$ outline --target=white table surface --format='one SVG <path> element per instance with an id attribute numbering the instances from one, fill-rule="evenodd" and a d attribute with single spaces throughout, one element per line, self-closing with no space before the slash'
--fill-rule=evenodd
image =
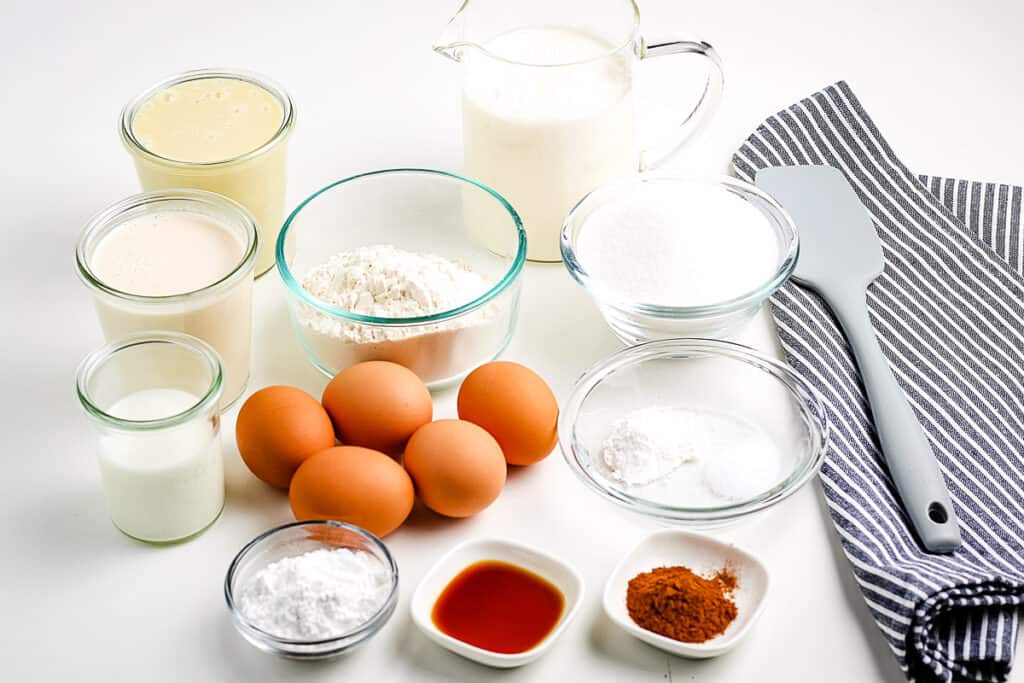
<path id="1" fill-rule="evenodd" d="M 235 409 L 226 416 L 227 508 L 215 526 L 194 542 L 167 548 L 148 547 L 123 537 L 107 520 L 91 449 L 93 435 L 73 395 L 73 374 L 79 359 L 102 341 L 88 295 L 74 276 L 72 252 L 79 230 L 91 213 L 137 190 L 134 170 L 115 133 L 119 109 L 130 97 L 159 78 L 187 68 L 230 64 L 266 73 L 287 86 L 298 105 L 298 127 L 291 146 L 289 205 L 327 182 L 356 172 L 393 165 L 460 169 L 457 67 L 429 50 L 457 0 L 359 0 L 276 3 L 182 0 L 172 3 L 16 3 L 0 1 L 5 158 L 0 163 L 4 240 L 2 356 L 3 463 L 0 494 L 0 679 L 11 681 L 101 680 L 106 681 L 423 681 L 902 680 L 893 658 L 871 620 L 831 529 L 816 481 L 762 517 L 717 534 L 760 555 L 774 574 L 770 603 L 758 627 L 735 653 L 703 663 L 671 658 L 617 630 L 599 610 L 601 586 L 616 560 L 654 526 L 624 515 L 583 488 L 556 452 L 543 463 L 512 475 L 499 501 L 475 518 L 453 522 L 420 512 L 387 540 L 401 568 L 402 595 L 394 617 L 378 637 L 348 657 L 324 663 L 295 663 L 260 653 L 243 641 L 230 624 L 221 591 L 230 557 L 252 536 L 291 517 L 285 496 L 264 486 L 245 471 L 232 442 Z M 835 80 L 847 78 L 899 154 L 916 170 L 1023 183 L 1021 124 L 1024 9 L 1014 0 L 827 3 L 816 0 L 708 2 L 643 1 L 643 26 L 649 36 L 701 37 L 715 44 L 725 61 L 728 86 L 712 126 L 671 163 L 672 168 L 704 174 L 724 172 L 731 152 L 762 117 Z M 464 538 L 504 536 L 556 551 L 581 570 L 589 592 L 580 615 L 546 658 L 518 671 L 492 672 L 437 648 L 416 631 L 407 615 L 408 599 L 418 579 L 441 553 Z M 562 400 L 583 368 L 619 347 L 588 299 L 559 266 L 528 266 L 520 322 L 506 357 L 526 363 L 546 377 Z M 306 364 L 289 328 L 279 279 L 272 273 L 258 282 L 252 389 L 276 382 L 298 385 L 318 395 L 326 381 Z M 747 342 L 771 350 L 774 337 L 764 316 L 747 332 Z M 454 416 L 454 392 L 436 396 L 436 416 Z"/>

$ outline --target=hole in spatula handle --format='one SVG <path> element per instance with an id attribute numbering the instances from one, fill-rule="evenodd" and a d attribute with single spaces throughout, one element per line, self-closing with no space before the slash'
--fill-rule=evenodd
<path id="1" fill-rule="evenodd" d="M 937 524 L 943 524 L 947 522 L 949 518 L 946 508 L 940 502 L 932 502 L 928 508 L 928 515 L 931 520 Z"/>

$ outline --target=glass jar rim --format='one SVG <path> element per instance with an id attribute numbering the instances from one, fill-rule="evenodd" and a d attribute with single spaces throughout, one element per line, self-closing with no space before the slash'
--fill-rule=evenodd
<path id="1" fill-rule="evenodd" d="M 367 172 L 347 177 L 329 184 L 307 197 L 292 211 L 283 224 L 278 236 L 275 252 L 276 263 L 279 274 L 290 293 L 305 303 L 326 314 L 358 323 L 388 326 L 426 325 L 465 315 L 479 308 L 505 291 L 516 279 L 524 267 L 527 249 L 527 237 L 519 215 L 503 196 L 488 186 L 471 179 L 445 171 L 421 168 L 392 168 Z M 286 243 L 294 223 L 304 208 L 320 196 L 340 185 L 363 179 L 393 174 L 405 174 L 440 177 L 466 184 L 485 192 L 495 199 L 510 216 L 517 239 L 516 252 L 509 267 L 498 282 L 477 297 L 454 308 L 429 315 L 397 318 L 387 318 L 361 314 L 327 304 L 309 293 L 298 280 L 287 264 Z"/>
<path id="2" fill-rule="evenodd" d="M 76 374 L 76 388 L 79 401 L 89 416 L 106 425 L 124 430 L 137 431 L 157 430 L 180 425 L 206 412 L 211 406 L 216 407 L 223 390 L 223 368 L 219 355 L 209 344 L 191 335 L 174 332 L 141 332 L 110 342 L 88 354 L 81 363 Z M 182 348 L 196 355 L 209 371 L 211 378 L 210 385 L 204 394 L 190 407 L 173 415 L 143 420 L 130 420 L 113 415 L 96 405 L 88 386 L 95 373 L 117 354 L 128 349 L 149 344 L 168 344 Z"/>
<path id="3" fill-rule="evenodd" d="M 799 255 L 799 238 L 797 228 L 788 213 L 773 197 L 750 183 L 727 176 L 707 178 L 678 176 L 661 174 L 647 174 L 634 177 L 615 180 L 595 188 L 582 197 L 569 212 L 563 224 L 560 236 L 560 246 L 564 263 L 571 276 L 603 305 L 633 314 L 681 320 L 726 315 L 744 309 L 767 298 L 789 278 L 795 268 Z M 632 301 L 622 297 L 613 289 L 602 284 L 586 271 L 577 254 L 576 247 L 586 219 L 579 222 L 579 229 L 573 230 L 572 226 L 578 214 L 591 204 L 598 201 L 596 197 L 600 193 L 618 188 L 648 184 L 649 183 L 683 183 L 723 188 L 744 198 L 756 197 L 764 206 L 756 206 L 766 218 L 769 225 L 785 239 L 786 246 L 771 277 L 753 289 L 723 301 L 691 306 L 675 306 Z"/>
<path id="4" fill-rule="evenodd" d="M 205 169 L 217 169 L 221 167 L 238 164 L 260 156 L 286 139 L 294 127 L 295 111 L 292 99 L 282 87 L 271 79 L 260 74 L 239 69 L 220 67 L 212 67 L 187 71 L 166 78 L 149 87 L 126 104 L 120 115 L 120 133 L 123 143 L 130 149 L 153 161 L 182 168 Z M 268 140 L 254 149 L 231 158 L 207 162 L 191 162 L 160 155 L 147 148 L 135 135 L 133 128 L 134 117 L 142 106 L 158 93 L 182 83 L 213 78 L 234 79 L 250 83 L 270 93 L 282 106 L 282 120 L 277 130 Z"/>
<path id="5" fill-rule="evenodd" d="M 82 231 L 76 249 L 76 269 L 80 278 L 88 287 L 119 299 L 142 303 L 171 303 L 182 302 L 201 294 L 210 294 L 230 288 L 254 268 L 259 242 L 255 221 L 251 215 L 241 204 L 222 195 L 198 189 L 168 189 L 135 194 L 112 204 L 91 217 Z M 237 221 L 245 232 L 245 245 L 241 259 L 222 277 L 207 285 L 187 292 L 156 296 L 136 294 L 118 289 L 100 279 L 93 271 L 90 265 L 91 255 L 90 247 L 102 239 L 111 231 L 124 222 L 121 218 L 138 209 L 173 202 L 187 202 L 214 209 L 217 219 Z"/>

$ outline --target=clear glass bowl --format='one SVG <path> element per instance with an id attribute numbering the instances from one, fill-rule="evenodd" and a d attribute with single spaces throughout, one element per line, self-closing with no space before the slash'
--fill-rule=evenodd
<path id="1" fill-rule="evenodd" d="M 675 339 L 650 342 L 620 351 L 590 367 L 577 382 L 559 418 L 559 444 L 565 460 L 586 485 L 605 498 L 629 510 L 665 522 L 694 526 L 713 526 L 727 523 L 771 506 L 790 496 L 818 471 L 829 439 L 826 410 L 812 386 L 783 364 L 745 346 L 727 341 L 696 339 Z M 660 406 L 685 411 L 686 421 L 678 426 L 692 443 L 697 460 L 683 464 L 665 479 L 641 486 L 623 483 L 605 462 L 603 444 L 617 421 L 633 411 Z M 718 494 L 728 488 L 728 497 Z"/>
<path id="2" fill-rule="evenodd" d="M 408 367 L 433 388 L 455 382 L 476 367 L 499 356 L 512 336 L 517 316 L 522 270 L 526 255 L 526 236 L 517 213 L 502 197 L 488 187 L 453 174 L 425 169 L 391 169 L 362 174 L 332 183 L 304 200 L 286 220 L 276 245 L 277 266 L 286 286 L 294 331 L 310 361 L 329 377 L 356 363 L 368 360 L 388 360 Z M 391 245 L 400 249 L 459 260 L 486 280 L 487 289 L 449 309 L 420 317 L 382 318 L 346 310 L 318 299 L 300 284 L 308 272 L 338 253 L 375 245 Z M 487 216 L 486 222 L 467 220 L 467 216 Z"/>
<path id="3" fill-rule="evenodd" d="M 599 187 L 583 197 L 566 218 L 561 235 L 561 249 L 565 265 L 572 277 L 590 293 L 612 331 L 628 345 L 659 339 L 690 337 L 705 338 L 728 338 L 738 333 L 757 313 L 763 304 L 790 276 L 796 264 L 799 250 L 798 234 L 792 220 L 781 206 L 770 196 L 749 183 L 727 177 L 709 180 L 699 180 L 660 176 L 642 176 L 613 182 Z M 767 226 L 774 231 L 779 261 L 776 269 L 769 279 L 752 290 L 728 300 L 696 306 L 666 306 L 622 299 L 618 293 L 591 277 L 577 255 L 578 238 L 586 227 L 588 218 L 596 209 L 639 190 L 649 184 L 668 186 L 699 185 L 726 190 L 754 206 L 765 216 Z"/>
<path id="4" fill-rule="evenodd" d="M 295 659 L 320 659 L 342 654 L 376 634 L 390 619 L 397 603 L 399 578 L 397 566 L 389 550 L 377 536 L 357 526 L 335 521 L 299 521 L 273 528 L 258 536 L 241 549 L 229 566 L 224 585 L 225 597 L 237 630 L 254 646 L 264 651 Z M 316 641 L 293 640 L 279 637 L 260 629 L 248 621 L 239 611 L 234 600 L 235 591 L 255 574 L 271 563 L 286 557 L 295 556 L 323 548 L 350 548 L 368 552 L 390 569 L 392 579 L 391 590 L 383 606 L 362 625 L 346 633 L 328 639 Z"/>

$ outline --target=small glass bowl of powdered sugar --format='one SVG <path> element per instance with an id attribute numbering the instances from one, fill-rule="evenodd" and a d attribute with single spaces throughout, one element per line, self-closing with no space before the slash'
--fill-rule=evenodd
<path id="1" fill-rule="evenodd" d="M 235 626 L 245 639 L 261 650 L 295 659 L 319 659 L 339 655 L 373 636 L 385 625 L 394 612 L 398 595 L 398 568 L 387 547 L 372 533 L 353 525 L 332 521 L 308 521 L 285 524 L 257 536 L 237 554 L 229 567 L 225 581 L 225 596 Z"/>
<path id="2" fill-rule="evenodd" d="M 655 176 L 642 176 L 604 184 L 584 197 L 567 216 L 561 235 L 562 256 L 569 273 L 591 294 L 613 332 L 628 345 L 658 339 L 686 337 L 729 338 L 736 335 L 792 273 L 798 256 L 798 235 L 792 220 L 776 201 L 753 185 L 730 178 L 703 180 Z"/>
<path id="3" fill-rule="evenodd" d="M 518 215 L 504 199 L 490 188 L 453 174 L 425 169 L 393 169 L 361 174 L 332 183 L 305 199 L 288 217 L 279 235 L 276 252 L 277 266 L 286 288 L 294 331 L 308 359 L 328 377 L 360 361 L 386 360 L 407 366 L 431 388 L 452 384 L 476 367 L 499 356 L 509 342 L 516 322 L 522 271 L 526 256 L 526 237 Z"/>

